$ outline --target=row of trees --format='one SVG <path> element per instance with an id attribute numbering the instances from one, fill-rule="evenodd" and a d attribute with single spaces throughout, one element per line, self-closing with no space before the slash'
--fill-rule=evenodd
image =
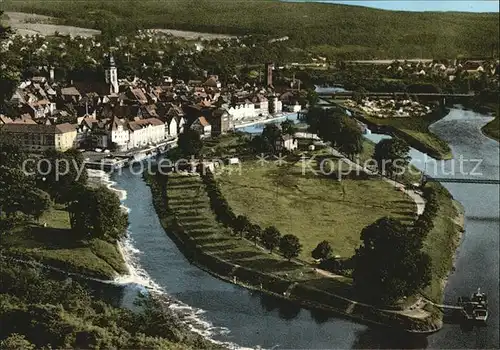
<path id="1" fill-rule="evenodd" d="M 299 240 L 296 236 L 289 234 L 283 236 L 277 228 L 273 226 L 262 229 L 259 225 L 251 223 L 247 217 L 242 215 L 236 216 L 229 205 L 227 201 L 222 194 L 213 174 L 210 170 L 206 169 L 200 172 L 210 200 L 211 207 L 215 214 L 218 221 L 227 227 L 231 228 L 235 234 L 240 235 L 241 238 L 245 237 L 250 240 L 256 245 L 260 242 L 271 253 L 277 248 L 284 257 L 289 260 L 298 256 L 302 250 L 302 246 Z"/>
<path id="2" fill-rule="evenodd" d="M 429 186 L 423 189 L 426 202 L 425 211 L 418 217 L 413 226 L 408 226 L 395 219 L 385 217 L 366 227 L 361 233 L 362 244 L 354 256 L 354 265 L 353 278 L 356 289 L 361 296 L 373 302 L 391 303 L 403 297 L 411 295 L 429 285 L 432 275 L 431 260 L 428 254 L 422 251 L 424 241 L 429 233 L 434 227 L 434 221 L 439 210 L 439 203 L 435 189 Z M 409 147 L 404 140 L 396 138 L 382 140 L 376 145 L 373 157 L 376 161 L 380 172 L 384 175 L 396 177 L 407 168 L 410 159 L 408 155 Z"/>

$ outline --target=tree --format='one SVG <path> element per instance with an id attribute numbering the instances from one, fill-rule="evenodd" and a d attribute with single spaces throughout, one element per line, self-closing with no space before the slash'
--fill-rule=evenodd
<path id="1" fill-rule="evenodd" d="M 19 146 L 5 143 L 2 143 L 0 138 L 0 165 L 10 168 L 20 168 L 26 160 L 28 158 L 26 154 Z M 0 136 L 1 138 L 1 133 Z"/>
<path id="2" fill-rule="evenodd" d="M 308 131 L 312 133 L 318 133 L 320 124 L 320 120 L 323 115 L 325 114 L 325 110 L 319 107 L 313 107 L 308 109 L 308 111 L 305 116 L 305 120 L 308 125 Z"/>
<path id="3" fill-rule="evenodd" d="M 74 231 L 78 233 L 82 238 L 99 238 L 114 241 L 121 238 L 125 233 L 128 223 L 128 215 L 123 212 L 119 198 L 113 191 L 104 186 L 94 188 L 85 188 L 79 193 L 78 198 L 70 204 L 69 208 L 71 225 Z"/>
<path id="4" fill-rule="evenodd" d="M 283 133 L 283 134 L 292 136 L 295 134 L 296 130 L 294 123 L 291 120 L 287 119 L 281 123 L 281 129 Z"/>
<path id="5" fill-rule="evenodd" d="M 315 106 L 316 106 L 319 100 L 319 97 L 316 91 L 312 90 L 308 90 L 306 99 L 310 109 L 311 108 Z"/>
<path id="6" fill-rule="evenodd" d="M 318 244 L 316 248 L 312 251 L 311 256 L 315 259 L 321 260 L 325 260 L 329 258 L 330 257 L 332 253 L 332 249 L 330 244 L 328 241 L 324 240 Z"/>
<path id="7" fill-rule="evenodd" d="M 289 261 L 293 258 L 297 257 L 300 253 L 302 249 L 302 246 L 299 240 L 296 236 L 290 234 L 286 234 L 288 235 L 283 236 L 280 240 L 279 248 L 284 257 L 288 259 Z"/>
<path id="8" fill-rule="evenodd" d="M 43 214 L 50 209 L 52 205 L 52 201 L 48 193 L 38 188 L 34 188 L 27 193 L 23 198 L 23 202 L 22 204 L 23 208 L 22 211 L 26 214 L 32 216 L 38 221 Z"/>
<path id="9" fill-rule="evenodd" d="M 248 239 L 249 239 L 254 242 L 255 245 L 257 245 L 257 242 L 260 237 L 261 239 L 262 234 L 262 230 L 260 226 L 256 224 L 251 224 L 248 228 L 246 235 Z"/>
<path id="10" fill-rule="evenodd" d="M 362 229 L 361 235 L 362 244 L 356 251 L 354 258 L 355 265 L 353 272 L 354 289 L 363 297 L 371 302 L 382 303 L 391 303 L 405 296 L 411 295 L 418 290 L 427 286 L 431 279 L 430 259 L 427 254 L 422 252 L 422 241 L 419 236 L 411 233 L 408 227 L 397 220 L 385 217 Z"/>
<path id="11" fill-rule="evenodd" d="M 363 136 L 361 130 L 359 126 L 355 120 L 346 116 L 342 116 L 340 119 L 341 126 L 341 130 L 337 137 L 337 145 L 339 150 L 347 155 L 353 159 L 353 156 L 362 152 L 363 148 Z"/>
<path id="12" fill-rule="evenodd" d="M 276 145 L 277 141 L 281 138 L 282 132 L 280 128 L 275 124 L 270 123 L 272 124 L 267 124 L 264 128 L 262 134 L 262 138 L 267 141 L 270 145 L 273 152 L 276 151 Z"/>
<path id="13" fill-rule="evenodd" d="M 244 235 L 247 231 L 248 231 L 251 224 L 246 216 L 240 215 L 239 214 L 236 218 L 234 225 L 235 230 L 237 234 L 239 234 L 242 239 Z"/>
<path id="14" fill-rule="evenodd" d="M 203 145 L 199 135 L 196 131 L 191 129 L 186 129 L 183 133 L 179 134 L 178 141 L 178 146 L 181 152 L 184 157 L 198 156 L 201 150 Z"/>
<path id="15" fill-rule="evenodd" d="M 257 135 L 252 138 L 252 139 L 250 143 L 251 148 L 257 153 L 269 153 L 273 151 L 273 149 L 269 141 L 261 136 L 262 135 Z"/>
<path id="16" fill-rule="evenodd" d="M 85 186 L 87 183 L 88 175 L 84 165 L 84 159 L 81 153 L 73 149 L 63 152 L 53 150 L 49 150 L 44 153 L 44 157 L 48 162 L 41 162 L 40 172 L 37 176 L 37 183 L 40 188 L 46 191 L 58 202 L 65 203 L 70 202 L 74 195 L 76 186 Z"/>
<path id="17" fill-rule="evenodd" d="M 6 100 L 9 100 L 17 87 L 20 80 L 20 73 L 12 62 L 11 60 L 14 56 L 9 55 L 8 52 L 3 52 L 0 56 L 0 106 L 4 104 Z M 9 37 L 10 34 L 12 34 L 11 28 L 0 23 L 0 42 Z M 0 10 L 0 17 L 3 17 L 4 12 Z"/>
<path id="18" fill-rule="evenodd" d="M 266 228 L 263 232 L 261 239 L 262 243 L 267 250 L 268 248 L 271 254 L 275 248 L 278 247 L 281 238 L 281 234 L 277 228 L 273 226 L 271 226 Z"/>
<path id="19" fill-rule="evenodd" d="M 396 137 L 394 138 L 381 140 L 375 147 L 373 158 L 376 160 L 378 169 L 381 173 L 390 177 L 394 175 L 402 174 L 408 165 L 409 163 L 409 146 L 405 141 Z"/>
<path id="20" fill-rule="evenodd" d="M 9 217 L 13 216 L 16 212 L 20 211 L 23 212 L 26 208 L 24 205 L 24 199 L 29 191 L 34 187 L 34 182 L 32 178 L 28 176 L 19 168 L 15 167 L 11 168 L 6 166 L 0 165 L 0 215 L 3 211 Z"/>
<path id="21" fill-rule="evenodd" d="M 0 342 L 0 348 L 6 350 L 15 350 L 19 349 L 28 350 L 33 350 L 37 347 L 31 343 L 27 340 L 25 336 L 20 334 L 14 333 L 12 333 L 6 338 L 1 341 Z"/>
<path id="22" fill-rule="evenodd" d="M 343 124 L 342 120 L 345 116 L 343 111 L 336 109 L 330 109 L 326 110 L 319 108 L 315 108 L 311 111 L 307 113 L 306 119 L 309 125 L 309 131 L 315 133 L 326 142 L 329 142 L 333 148 L 339 141 L 341 137 Z"/>

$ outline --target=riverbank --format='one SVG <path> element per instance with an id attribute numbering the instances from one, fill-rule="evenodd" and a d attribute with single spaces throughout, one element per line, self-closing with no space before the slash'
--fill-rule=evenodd
<path id="1" fill-rule="evenodd" d="M 441 304 L 443 300 L 444 289 L 447 281 L 453 269 L 454 261 L 457 251 L 464 233 L 464 210 L 460 203 L 453 199 L 448 190 L 438 183 L 430 183 L 425 186 L 431 186 L 437 195 L 437 200 L 439 205 L 439 209 L 434 222 L 434 227 L 428 234 L 424 242 L 424 251 L 429 254 L 432 264 L 432 276 L 431 283 L 422 293 L 426 298 L 437 304 Z"/>
<path id="2" fill-rule="evenodd" d="M 21 259 L 25 258 L 31 260 L 33 259 L 41 264 L 50 266 L 70 272 L 104 280 L 111 280 L 120 275 L 129 272 L 117 244 L 99 239 L 83 240 L 74 239 L 71 234 L 68 212 L 61 208 L 55 208 L 44 214 L 38 223 L 27 223 L 20 225 L 11 233 L 3 237 L 1 247 L 4 254 Z"/>
<path id="3" fill-rule="evenodd" d="M 425 334 L 439 330 L 442 325 L 441 316 L 436 309 L 429 305 L 419 310 L 391 310 L 379 309 L 327 291 L 330 290 L 339 291 L 339 285 L 343 285 L 344 289 L 350 287 L 344 281 L 329 277 L 321 276 L 308 267 L 293 261 L 291 262 L 263 251 L 246 240 L 240 240 L 219 226 L 214 217 L 206 208 L 208 200 L 201 181 L 198 176 L 189 176 L 191 183 L 177 184 L 183 193 L 182 199 L 168 193 L 168 180 L 162 176 L 149 176 L 148 180 L 153 196 L 154 205 L 162 225 L 166 232 L 174 241 L 190 262 L 220 279 L 279 298 L 288 300 L 309 309 L 318 309 L 335 313 L 362 323 L 390 327 L 396 330 Z M 225 249 L 239 243 L 241 247 L 238 258 L 242 259 L 242 265 L 230 261 L 235 257 L 224 256 Z M 171 200 L 176 202 L 176 210 L 172 207 Z M 179 206 L 184 207 L 184 211 L 179 211 Z M 243 264 L 244 259 L 248 262 Z"/>

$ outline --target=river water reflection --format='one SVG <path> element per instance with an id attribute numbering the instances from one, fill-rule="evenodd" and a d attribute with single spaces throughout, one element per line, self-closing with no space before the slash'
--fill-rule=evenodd
<path id="1" fill-rule="evenodd" d="M 278 304 L 273 300 L 221 281 L 190 264 L 164 232 L 153 208 L 150 191 L 141 177 L 126 171 L 120 176 L 115 177 L 116 187 L 128 192 L 124 203 L 130 210 L 130 245 L 127 253 L 133 256 L 136 282 L 165 293 L 173 301 L 171 307 L 182 313 L 193 326 L 216 339 L 249 347 L 261 346 L 267 348 L 426 348 L 473 348 L 498 347 L 498 284 L 499 202 L 497 185 L 445 184 L 455 198 L 464 205 L 466 213 L 466 232 L 457 257 L 456 270 L 450 277 L 446 290 L 446 301 L 454 302 L 459 295 L 466 294 L 480 286 L 488 294 L 490 305 L 490 316 L 488 327 L 465 332 L 457 325 L 446 325 L 442 331 L 427 338 L 413 338 L 391 334 L 346 320 L 297 308 L 288 304 Z M 449 142 L 456 157 L 461 154 L 466 158 L 485 158 L 480 169 L 486 178 L 499 178 L 498 144 L 482 135 L 479 128 L 491 118 L 454 108 L 447 117 L 432 126 L 432 131 Z M 416 165 L 423 169 L 424 154 L 412 149 L 412 156 Z M 125 299 L 129 300 L 137 292 L 138 288 L 128 286 L 125 290 Z M 381 137 L 373 134 L 368 136 L 374 140 Z"/>

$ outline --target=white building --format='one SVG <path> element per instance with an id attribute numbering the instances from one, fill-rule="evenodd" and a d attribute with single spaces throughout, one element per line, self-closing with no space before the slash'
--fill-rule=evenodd
<path id="1" fill-rule="evenodd" d="M 259 113 L 256 113 L 255 106 L 251 101 L 244 101 L 246 102 L 239 103 L 234 106 L 231 106 L 228 110 L 229 115 L 231 115 L 231 116 L 234 121 L 238 121 L 246 119 L 252 119 L 257 117 Z"/>
<path id="2" fill-rule="evenodd" d="M 276 141 L 276 149 L 279 151 L 285 150 L 292 151 L 297 149 L 298 147 L 298 143 L 297 139 L 293 136 L 289 135 L 283 135 L 281 138 Z"/>
<path id="3" fill-rule="evenodd" d="M 171 117 L 166 121 L 165 125 L 166 131 L 166 136 L 167 134 L 170 138 L 174 138 L 177 137 L 178 133 L 178 125 L 177 118 L 175 117 Z"/>
<path id="4" fill-rule="evenodd" d="M 106 128 L 110 136 L 110 142 L 115 143 L 118 149 L 127 149 L 129 142 L 129 131 L 127 127 L 126 128 L 126 123 L 122 120 L 117 118 L 113 118 L 109 123 Z"/>
<path id="5" fill-rule="evenodd" d="M 269 104 L 268 100 L 265 96 L 261 94 L 257 94 L 252 98 L 252 102 L 254 103 L 255 112 L 257 116 L 261 116 L 266 117 L 269 115 Z"/>
<path id="6" fill-rule="evenodd" d="M 153 144 L 158 143 L 165 140 L 165 124 L 160 120 L 156 118 L 150 118 L 146 119 L 134 121 L 128 123 L 129 137 L 128 148 L 136 148 L 145 146 L 149 144 Z"/>
<path id="7" fill-rule="evenodd" d="M 270 98 L 272 101 L 271 105 L 270 103 L 269 106 L 269 113 L 272 114 L 278 114 L 282 113 L 283 109 L 283 107 L 282 103 L 278 98 L 277 96 L 274 96 Z"/>

